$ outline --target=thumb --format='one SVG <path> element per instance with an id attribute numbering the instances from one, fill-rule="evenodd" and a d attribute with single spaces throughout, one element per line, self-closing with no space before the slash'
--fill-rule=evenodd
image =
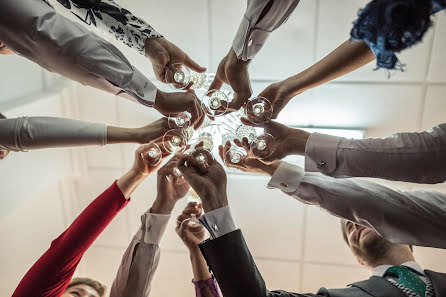
<path id="1" fill-rule="evenodd" d="M 277 99 L 273 104 L 273 108 L 272 119 L 277 119 L 278 115 L 286 105 L 287 103 L 284 99 L 280 98 L 281 99 Z"/>
<path id="2" fill-rule="evenodd" d="M 209 90 L 220 90 L 223 84 L 223 83 L 217 76 L 217 74 L 214 79 L 210 85 L 209 88 Z"/>

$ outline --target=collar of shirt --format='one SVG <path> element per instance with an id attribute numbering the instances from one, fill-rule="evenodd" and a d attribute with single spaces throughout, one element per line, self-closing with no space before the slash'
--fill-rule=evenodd
<path id="1" fill-rule="evenodd" d="M 407 261 L 409 262 L 402 263 L 401 266 L 405 266 L 417 272 L 422 276 L 426 276 L 426 275 L 423 270 L 419 264 L 413 261 Z M 371 276 L 376 276 L 383 277 L 387 269 L 393 266 L 394 265 L 379 265 L 381 266 L 374 267 L 372 271 Z"/>

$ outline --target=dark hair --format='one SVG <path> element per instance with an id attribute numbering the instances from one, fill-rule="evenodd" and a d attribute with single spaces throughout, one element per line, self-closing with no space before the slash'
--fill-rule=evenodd
<path id="1" fill-rule="evenodd" d="M 98 293 L 100 297 L 103 297 L 106 290 L 106 287 L 99 282 L 89 278 L 74 278 L 70 283 L 67 288 L 73 287 L 79 285 L 86 285 L 92 288 Z"/>
<path id="2" fill-rule="evenodd" d="M 347 244 L 348 245 L 349 245 L 347 235 L 347 230 L 346 228 L 347 224 L 349 221 L 345 219 L 341 218 L 340 220 L 342 233 L 344 239 Z M 413 247 L 412 245 L 408 245 L 411 251 L 413 252 Z"/>

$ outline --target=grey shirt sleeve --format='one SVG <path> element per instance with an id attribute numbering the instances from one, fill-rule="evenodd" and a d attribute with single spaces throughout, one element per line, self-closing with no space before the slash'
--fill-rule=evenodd
<path id="1" fill-rule="evenodd" d="M 318 206 L 332 214 L 373 229 L 380 235 L 391 242 L 441 248 L 446 248 L 446 195 L 435 191 L 397 191 L 371 182 L 352 178 L 334 178 L 317 173 L 306 173 L 299 167 L 283 162 L 277 169 L 268 185 L 269 188 L 276 188 L 304 203 Z M 282 179 L 286 176 L 287 180 Z"/>
<path id="2" fill-rule="evenodd" d="M 141 216 L 142 225 L 132 240 L 123 257 L 115 279 L 112 285 L 110 293 L 110 297 L 125 297 L 129 296 L 136 297 L 148 297 L 150 293 L 151 285 L 152 280 L 160 259 L 159 243 L 166 229 L 170 215 L 154 214 L 149 210 Z"/>
<path id="3" fill-rule="evenodd" d="M 233 218 L 229 206 L 225 206 L 211 211 L 202 215 L 199 220 L 203 225 L 209 232 L 212 238 L 217 238 L 233 231 L 237 230 L 234 219 Z"/>
<path id="4" fill-rule="evenodd" d="M 270 33 L 285 23 L 298 4 L 300 0 L 282 0 L 278 1 L 266 0 L 247 0 L 247 8 L 241 23 L 239 27 L 233 42 L 233 48 L 238 58 L 246 61 L 250 59 L 253 59 L 263 46 Z M 267 6 L 270 1 L 271 6 L 264 16 L 260 19 L 262 12 Z"/>
<path id="5" fill-rule="evenodd" d="M 148 106 L 153 106 L 157 90 L 155 86 L 140 72 L 131 64 L 117 48 L 80 25 L 69 20 L 55 11 L 51 6 L 40 0 L 3 0 L 0 12 L 0 39 L 8 48 L 48 70 L 65 76 L 82 84 L 100 89 Z"/>
<path id="6" fill-rule="evenodd" d="M 15 151 L 23 151 L 36 149 L 77 146 L 96 145 L 105 145 L 107 140 L 107 127 L 105 124 L 88 122 L 63 118 L 49 117 L 19 117 L 21 118 L 0 119 L 0 149 Z"/>
<path id="7" fill-rule="evenodd" d="M 336 177 L 340 176 L 359 177 L 372 177 L 418 183 L 440 183 L 446 181 L 446 123 L 434 127 L 430 130 L 418 133 L 398 133 L 385 138 L 348 139 L 315 133 L 311 135 L 307 142 L 305 154 L 305 170 L 309 172 L 319 172 Z"/>

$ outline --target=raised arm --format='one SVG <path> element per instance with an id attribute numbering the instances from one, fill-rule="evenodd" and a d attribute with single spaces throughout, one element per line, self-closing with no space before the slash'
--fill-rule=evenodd
<path id="1" fill-rule="evenodd" d="M 152 207 L 141 216 L 141 226 L 132 240 L 123 257 L 115 279 L 111 289 L 110 297 L 124 297 L 128 296 L 137 297 L 145 297 L 149 296 L 151 288 L 151 283 L 160 259 L 160 253 L 159 244 L 163 235 L 170 217 L 171 212 L 176 204 L 187 192 L 190 186 L 183 178 L 176 179 L 174 183 L 166 179 L 172 172 L 173 167 L 170 165 L 176 161 L 175 157 L 158 171 L 157 186 L 157 195 Z"/>
<path id="2" fill-rule="evenodd" d="M 229 106 L 229 110 L 237 110 L 242 106 L 244 102 L 250 98 L 252 93 L 248 71 L 248 66 L 250 62 L 260 50 L 263 46 L 270 34 L 284 23 L 285 23 L 298 4 L 300 0 L 283 0 L 279 1 L 267 0 L 247 0 L 247 8 L 228 54 L 223 58 L 219 64 L 215 79 L 209 89 L 220 89 L 223 83 L 230 84 L 235 93 L 234 99 Z"/>
<path id="3" fill-rule="evenodd" d="M 140 147 L 136 152 L 134 166 L 103 193 L 92 202 L 75 220 L 68 229 L 52 242 L 50 247 L 39 259 L 25 275 L 16 289 L 13 295 L 14 297 L 31 296 L 41 296 L 45 297 L 54 296 L 60 296 L 65 290 L 80 260 L 85 252 L 102 232 L 117 214 L 128 202 L 133 191 L 155 167 L 149 169 L 146 163 L 147 157 L 144 156 L 148 149 L 148 145 Z"/>

